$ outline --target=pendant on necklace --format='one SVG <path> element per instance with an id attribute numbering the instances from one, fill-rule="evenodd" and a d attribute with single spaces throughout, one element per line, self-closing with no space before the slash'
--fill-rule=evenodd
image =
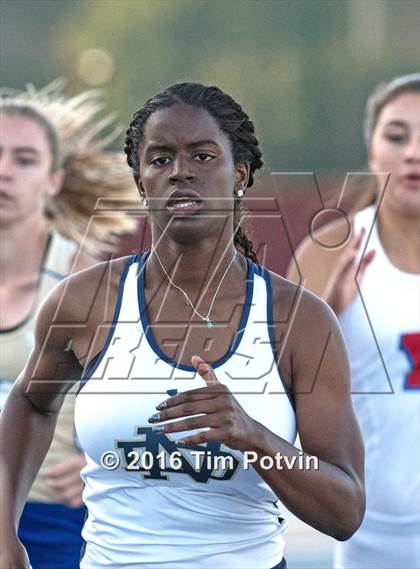
<path id="1" fill-rule="evenodd" d="M 208 318 L 204 319 L 206 320 L 208 327 L 208 328 L 212 328 L 213 326 L 213 322 Z"/>

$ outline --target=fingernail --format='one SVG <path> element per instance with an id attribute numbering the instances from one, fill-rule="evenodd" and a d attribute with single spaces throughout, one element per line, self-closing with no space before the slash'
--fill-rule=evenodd
<path id="1" fill-rule="evenodd" d="M 177 389 L 170 389 L 165 392 L 171 397 L 177 395 L 178 391 Z M 166 401 L 162 401 L 164 402 L 159 403 L 156 407 L 157 410 L 161 410 L 165 408 L 167 405 Z"/>
<path id="2" fill-rule="evenodd" d="M 152 432 L 158 433 L 163 432 L 165 428 L 164 425 L 155 425 L 153 426 L 152 427 Z"/>
<path id="3" fill-rule="evenodd" d="M 158 421 L 160 418 L 160 413 L 154 413 L 154 414 L 148 418 L 148 423 Z"/>

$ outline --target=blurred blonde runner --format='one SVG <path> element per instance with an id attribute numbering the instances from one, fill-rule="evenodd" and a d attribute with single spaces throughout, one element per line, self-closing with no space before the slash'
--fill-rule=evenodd
<path id="1" fill-rule="evenodd" d="M 20 92 L 2 90 L 0 101 L 0 235 L 1 239 L 0 324 L 0 410 L 14 381 L 24 365 L 33 346 L 36 314 L 41 301 L 57 283 L 71 273 L 93 265 L 96 257 L 115 247 L 117 234 L 134 228 L 134 222 L 126 215 L 97 217 L 86 232 L 98 199 L 102 197 L 120 200 L 134 196 L 135 187 L 127 171 L 122 155 L 104 150 L 118 134 L 112 116 L 102 116 L 103 101 L 98 91 L 85 92 L 73 97 L 65 97 L 62 82 L 56 82 L 39 91 L 31 86 Z M 19 526 L 19 535 L 29 554 L 33 569 L 74 569 L 78 567 L 82 541 L 80 535 L 85 513 L 81 498 L 82 486 L 80 471 L 85 464 L 84 456 L 79 450 L 75 439 L 73 413 L 74 395 L 67 395 L 57 421 L 57 429 L 50 449 L 30 492 Z"/>

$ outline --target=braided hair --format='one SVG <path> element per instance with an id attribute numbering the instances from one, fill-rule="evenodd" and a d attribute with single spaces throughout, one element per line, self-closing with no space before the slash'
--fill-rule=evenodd
<path id="1" fill-rule="evenodd" d="M 139 151 L 143 139 L 145 126 L 148 119 L 155 111 L 178 104 L 186 104 L 205 109 L 213 116 L 219 127 L 227 136 L 230 142 L 234 163 L 249 163 L 250 173 L 247 187 L 252 186 L 254 181 L 254 172 L 263 166 L 262 154 L 252 121 L 239 104 L 231 97 L 215 86 L 205 86 L 199 83 L 179 83 L 170 87 L 146 101 L 143 107 L 136 111 L 127 131 L 124 150 L 127 156 L 127 160 L 137 184 L 140 180 L 140 166 Z M 253 242 L 249 240 L 241 226 L 241 221 L 244 211 L 241 207 L 240 198 L 235 195 L 234 202 L 234 245 L 253 261 L 258 262 L 257 256 L 253 248 Z"/>

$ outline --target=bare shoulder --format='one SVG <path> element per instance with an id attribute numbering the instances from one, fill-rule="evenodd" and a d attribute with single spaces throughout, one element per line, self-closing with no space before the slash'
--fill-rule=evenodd
<path id="1" fill-rule="evenodd" d="M 342 217 L 338 220 L 323 226 L 311 235 L 307 236 L 296 249 L 295 254 L 289 265 L 287 273 L 287 278 L 294 282 L 303 284 L 307 288 L 321 297 L 325 289 L 329 274 L 340 256 L 346 248 L 352 235 L 352 218 Z"/>
<path id="2" fill-rule="evenodd" d="M 293 326 L 299 328 L 301 327 L 307 330 L 310 325 L 317 323 L 318 327 L 324 321 L 337 321 L 333 312 L 326 302 L 300 284 L 291 281 L 275 273 L 269 271 L 272 285 L 273 303 L 273 315 L 277 321 L 291 324 L 293 318 Z"/>
<path id="3" fill-rule="evenodd" d="M 36 335 L 38 340 L 51 336 L 51 326 L 55 327 L 54 336 L 55 342 L 51 339 L 52 344 L 63 342 L 64 335 L 69 343 L 71 341 L 72 348 L 81 363 L 98 327 L 102 322 L 111 319 L 116 305 L 120 280 L 127 262 L 132 257 L 123 257 L 114 260 L 98 263 L 77 273 L 72 274 L 60 282 L 45 299 L 38 314 Z"/>
<path id="4" fill-rule="evenodd" d="M 120 279 L 129 258 L 121 258 L 115 260 L 99 263 L 80 272 L 71 275 L 62 281 L 47 295 L 39 310 L 36 323 L 34 348 L 17 383 L 17 389 L 21 389 L 23 393 L 30 393 L 31 402 L 44 410 L 58 410 L 61 404 L 63 394 L 80 380 L 80 375 L 92 351 L 101 351 L 105 338 L 107 328 L 101 325 L 106 317 L 106 312 L 115 310 Z"/>
<path id="5" fill-rule="evenodd" d="M 345 351 L 344 342 L 336 316 L 326 302 L 302 286 L 292 282 L 274 273 L 270 272 L 272 287 L 274 331 L 276 350 L 279 355 L 279 363 L 286 381 L 294 392 L 297 388 L 295 378 L 299 375 L 305 385 L 300 385 L 299 389 L 304 390 L 309 389 L 318 368 L 319 362 L 330 343 L 334 344 L 338 351 L 345 358 Z"/>
<path id="6" fill-rule="evenodd" d="M 73 317 L 85 310 L 99 294 L 116 287 L 118 288 L 119 280 L 127 262 L 130 257 L 122 257 L 117 259 L 97 263 L 87 268 L 71 274 L 60 282 L 47 297 L 43 305 L 43 309 L 54 306 L 58 308 L 56 318 L 66 318 L 71 315 Z"/>
<path id="7" fill-rule="evenodd" d="M 100 259 L 93 256 L 85 251 L 81 251 L 76 253 L 73 259 L 71 273 L 75 273 L 83 270 L 101 262 Z"/>

